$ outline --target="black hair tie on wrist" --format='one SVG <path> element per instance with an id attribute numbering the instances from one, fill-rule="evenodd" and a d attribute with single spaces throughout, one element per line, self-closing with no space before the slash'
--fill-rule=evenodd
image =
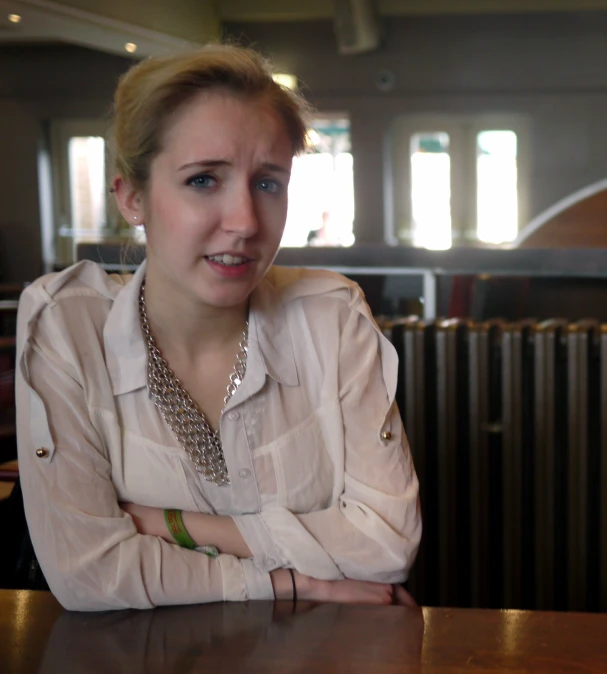
<path id="1" fill-rule="evenodd" d="M 294 573 L 292 569 L 288 569 L 289 572 L 291 577 L 293 594 L 292 595 L 292 600 L 295 605 L 297 602 L 297 595 L 296 584 L 294 576 Z"/>

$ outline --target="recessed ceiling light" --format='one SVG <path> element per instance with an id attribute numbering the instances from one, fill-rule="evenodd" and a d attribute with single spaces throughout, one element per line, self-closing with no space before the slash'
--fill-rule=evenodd
<path id="1" fill-rule="evenodd" d="M 124 47 L 126 51 L 130 53 L 134 53 L 137 49 L 137 45 L 135 43 L 127 42 Z"/>
<path id="2" fill-rule="evenodd" d="M 13 23 L 17 23 L 21 22 L 22 18 L 20 15 L 16 14 L 9 14 L 8 16 L 8 20 Z"/>

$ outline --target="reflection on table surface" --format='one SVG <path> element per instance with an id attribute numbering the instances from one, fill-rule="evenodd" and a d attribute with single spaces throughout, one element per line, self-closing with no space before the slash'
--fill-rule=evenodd
<path id="1" fill-rule="evenodd" d="M 337 673 L 458 672 L 470 668 L 477 672 L 607 672 L 607 615 L 449 609 L 414 610 L 396 606 L 378 607 L 301 603 L 294 609 L 290 603 L 248 602 L 160 608 L 148 611 L 122 611 L 103 613 L 72 613 L 63 610 L 49 593 L 0 591 L 0 670 L 5 674 L 32 672 L 49 673 L 105 673 L 226 672 Z"/>

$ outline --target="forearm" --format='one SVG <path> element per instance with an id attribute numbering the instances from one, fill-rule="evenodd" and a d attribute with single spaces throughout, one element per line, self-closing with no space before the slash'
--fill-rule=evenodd
<path id="1" fill-rule="evenodd" d="M 417 525 L 414 514 L 417 509 L 412 508 L 411 522 L 406 522 L 396 531 L 383 521 L 380 515 L 359 502 L 348 502 L 346 509 L 336 505 L 326 510 L 296 515 L 284 509 L 274 509 L 262 512 L 261 516 L 273 540 L 283 554 L 282 565 L 291 566 L 306 575 L 325 580 L 337 580 L 344 577 L 355 579 L 393 583 L 405 580 L 407 568 L 412 564 L 419 539 L 421 527 Z"/>
<path id="2" fill-rule="evenodd" d="M 252 554 L 232 518 L 228 516 L 223 516 L 187 511 L 182 511 L 181 515 L 184 527 L 197 546 L 214 545 L 221 553 L 233 555 L 242 559 L 251 558 Z M 166 524 L 164 513 L 163 509 L 124 503 L 120 507 L 131 515 L 139 533 L 157 536 L 170 543 L 176 543 Z"/>
<path id="3" fill-rule="evenodd" d="M 220 552 L 233 555 L 239 558 L 244 559 L 252 557 L 252 553 L 231 517 L 182 511 L 182 520 L 186 529 L 197 545 L 214 545 Z"/>
<path id="4" fill-rule="evenodd" d="M 402 582 L 406 577 L 416 555 L 421 533 L 421 520 L 415 500 L 409 501 L 405 498 L 388 499 L 385 495 L 382 511 L 378 506 L 378 511 L 357 499 L 351 499 L 343 496 L 342 506 L 312 513 L 294 515 L 306 532 L 325 549 L 346 578 L 393 583 Z M 401 521 L 393 528 L 389 519 L 388 511 L 401 511 Z M 389 499 L 393 501 L 390 507 L 385 507 Z"/>

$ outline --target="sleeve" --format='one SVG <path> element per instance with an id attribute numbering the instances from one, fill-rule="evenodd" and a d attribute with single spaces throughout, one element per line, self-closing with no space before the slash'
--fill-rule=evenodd
<path id="1" fill-rule="evenodd" d="M 102 610 L 126 608 L 150 608 L 158 605 L 199 603 L 215 601 L 274 598 L 269 577 L 258 570 L 252 560 L 241 560 L 229 555 L 220 555 L 217 560 L 166 542 L 158 537 L 138 534 L 131 517 L 120 509 L 111 479 L 111 465 L 89 416 L 82 384 L 74 378 L 74 370 L 51 345 L 59 338 L 55 330 L 50 336 L 41 328 L 35 330 L 38 342 L 30 334 L 30 327 L 36 320 L 35 302 L 27 290 L 21 302 L 18 319 L 17 420 L 19 466 L 27 520 L 35 551 L 51 590 L 65 608 L 75 610 Z"/>
<path id="2" fill-rule="evenodd" d="M 320 511 L 296 515 L 283 508 L 274 508 L 260 513 L 268 540 L 258 544 L 250 542 L 251 550 L 269 546 L 282 552 L 276 563 L 293 567 L 305 575 L 328 580 L 346 578 L 391 583 L 405 581 L 415 559 L 421 536 L 421 518 L 418 494 L 418 483 L 402 422 L 394 399 L 398 360 L 394 348 L 376 328 L 365 301 L 361 299 L 361 307 L 353 309 L 342 331 L 339 364 L 339 396 L 343 421 L 344 455 L 343 491 L 331 508 Z M 268 569 L 267 562 L 259 561 L 260 567 Z M 254 529 L 242 526 L 241 531 Z"/>

